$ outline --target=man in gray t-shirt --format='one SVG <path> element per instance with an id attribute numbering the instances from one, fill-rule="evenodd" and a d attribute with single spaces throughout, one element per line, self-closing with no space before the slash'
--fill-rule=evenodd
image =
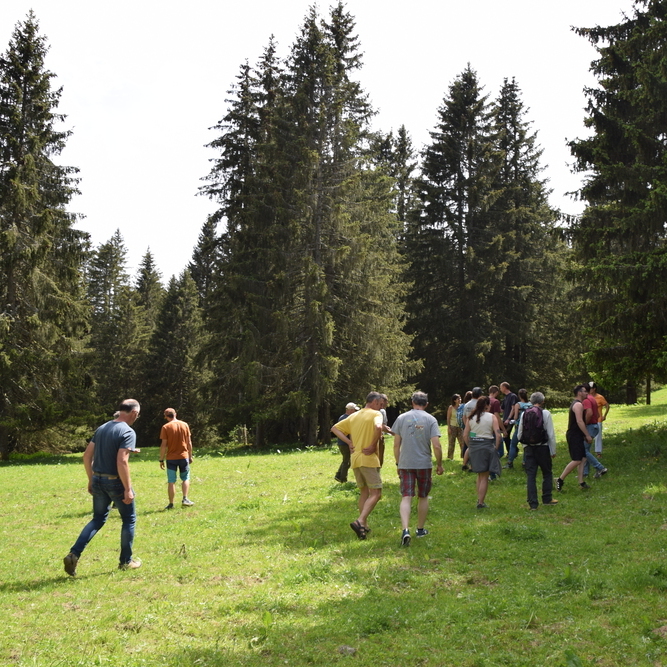
<path id="1" fill-rule="evenodd" d="M 400 513 L 402 525 L 402 534 L 401 541 L 404 546 L 409 546 L 411 538 L 409 528 L 412 498 L 415 494 L 415 486 L 418 490 L 418 519 L 416 537 L 424 537 L 428 532 L 424 527 L 428 511 L 428 497 L 432 484 L 432 461 L 431 446 L 435 455 L 438 475 L 443 475 L 442 458 L 442 450 L 440 442 L 440 432 L 437 420 L 425 410 L 428 404 L 428 396 L 422 392 L 415 392 L 412 396 L 412 410 L 399 416 L 394 423 L 391 430 L 394 435 L 394 453 L 398 469 L 402 498 L 400 506 Z"/>
<path id="2" fill-rule="evenodd" d="M 472 399 L 465 404 L 463 412 L 464 427 L 467 422 L 470 416 L 475 409 L 477 401 L 482 394 L 482 389 L 479 387 L 474 387 L 472 390 Z"/>

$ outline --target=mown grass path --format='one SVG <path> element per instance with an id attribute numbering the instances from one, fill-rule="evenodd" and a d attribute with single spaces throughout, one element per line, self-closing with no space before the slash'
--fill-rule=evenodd
<path id="1" fill-rule="evenodd" d="M 444 476 L 435 478 L 428 527 L 432 533 L 406 549 L 399 547 L 398 486 L 391 453 L 385 465 L 385 495 L 372 516 L 373 533 L 365 543 L 356 539 L 348 524 L 356 515 L 356 489 L 332 481 L 338 462 L 337 450 L 321 450 L 234 456 L 209 453 L 195 458 L 191 494 L 195 507 L 166 512 L 165 478 L 157 462 L 157 450 L 146 449 L 131 462 L 139 512 L 135 549 L 145 566 L 134 572 L 117 571 L 120 520 L 115 512 L 84 554 L 75 579 L 64 574 L 61 561 L 89 516 L 90 504 L 80 455 L 15 462 L 0 466 L 0 587 L 5 618 L 0 636 L 0 665 L 93 665 L 262 665 L 446 665 L 469 666 L 522 665 L 667 665 L 667 642 L 660 629 L 667 625 L 667 482 L 665 478 L 667 389 L 655 394 L 653 406 L 613 407 L 606 424 L 604 462 L 611 472 L 582 493 L 571 475 L 556 507 L 529 512 L 525 502 L 525 478 L 521 470 L 507 471 L 488 493 L 489 511 L 475 510 L 474 476 L 461 472 L 460 463 L 447 463 Z M 564 442 L 565 410 L 554 414 L 560 449 L 553 468 L 557 474 L 569 459 Z"/>

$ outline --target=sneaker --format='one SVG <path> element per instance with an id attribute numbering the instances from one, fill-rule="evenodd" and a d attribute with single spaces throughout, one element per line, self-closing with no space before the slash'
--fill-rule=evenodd
<path id="1" fill-rule="evenodd" d="M 348 481 L 345 479 L 341 479 L 337 474 L 334 478 L 336 482 L 342 483 L 346 483 Z"/>
<path id="2" fill-rule="evenodd" d="M 548 506 L 553 506 L 558 504 L 560 502 L 557 500 L 552 500 L 548 502 L 543 502 L 543 505 Z"/>
<path id="3" fill-rule="evenodd" d="M 67 574 L 71 576 L 76 576 L 76 568 L 78 563 L 79 557 L 72 553 L 69 553 L 63 560 L 64 564 L 64 568 Z"/>
<path id="4" fill-rule="evenodd" d="M 195 503 L 187 498 L 183 498 L 182 502 L 182 506 L 193 506 Z"/>
<path id="5" fill-rule="evenodd" d="M 600 478 L 608 472 L 608 469 L 606 468 L 602 468 L 602 469 L 597 471 L 594 476 L 596 478 Z"/>
<path id="6" fill-rule="evenodd" d="M 424 528 L 419 529 L 419 527 L 416 532 L 416 537 L 419 538 L 423 537 L 429 534 L 429 531 Z"/>
<path id="7" fill-rule="evenodd" d="M 514 462 L 507 462 L 503 467 L 503 469 L 512 469 L 514 468 L 513 463 Z"/>
<path id="8" fill-rule="evenodd" d="M 580 488 L 583 490 L 590 489 L 590 486 L 585 482 L 584 482 L 580 484 Z"/>
<path id="9" fill-rule="evenodd" d="M 559 492 L 563 490 L 562 489 L 564 485 L 564 480 L 562 480 L 559 476 L 556 481 L 556 487 Z"/>
<path id="10" fill-rule="evenodd" d="M 538 510 L 538 506 L 529 506 L 529 509 L 532 511 L 536 511 Z"/>
<path id="11" fill-rule="evenodd" d="M 174 508 L 174 507 L 173 503 L 169 503 L 165 508 L 165 510 L 170 510 Z"/>
<path id="12" fill-rule="evenodd" d="M 482 502 L 483 503 L 478 502 L 477 505 L 477 509 L 484 509 L 488 508 L 488 506 L 487 504 Z"/>
<path id="13" fill-rule="evenodd" d="M 411 538 L 410 533 L 408 529 L 404 529 L 402 535 L 401 542 L 402 546 L 406 546 L 404 547 L 410 546 Z"/>
<path id="14" fill-rule="evenodd" d="M 133 557 L 129 562 L 125 563 L 119 563 L 118 569 L 122 570 L 126 570 L 137 569 L 142 566 L 142 560 Z"/>

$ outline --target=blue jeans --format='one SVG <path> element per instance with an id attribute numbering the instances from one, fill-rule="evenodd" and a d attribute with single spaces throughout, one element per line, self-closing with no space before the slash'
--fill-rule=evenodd
<path id="1" fill-rule="evenodd" d="M 596 437 L 599 432 L 599 424 L 588 424 L 586 427 L 589 434 L 593 439 L 592 443 L 584 442 L 586 451 L 586 462 L 584 468 L 584 475 L 589 474 L 590 466 L 591 464 L 596 470 L 600 471 L 604 469 L 604 467 L 594 455 L 590 451 L 591 445 L 595 440 Z"/>
<path id="2" fill-rule="evenodd" d="M 515 425 L 514 431 L 512 435 L 509 450 L 508 459 L 508 463 L 512 463 L 517 457 L 519 452 L 518 449 L 518 426 Z M 523 460 L 525 460 L 525 448 L 524 450 Z"/>
<path id="3" fill-rule="evenodd" d="M 84 528 L 70 551 L 78 557 L 99 530 L 103 527 L 107 520 L 113 502 L 115 502 L 122 520 L 121 535 L 121 544 L 120 563 L 124 564 L 130 562 L 132 555 L 132 547 L 135 529 L 136 515 L 134 499 L 130 504 L 123 503 L 124 493 L 124 488 L 120 479 L 110 479 L 93 475 L 92 484 L 93 506 L 93 518 Z"/>

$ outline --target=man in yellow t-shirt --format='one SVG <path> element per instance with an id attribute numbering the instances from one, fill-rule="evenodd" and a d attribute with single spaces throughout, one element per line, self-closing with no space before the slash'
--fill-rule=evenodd
<path id="1" fill-rule="evenodd" d="M 193 460 L 191 434 L 188 424 L 176 418 L 176 411 L 172 408 L 167 408 L 164 412 L 164 416 L 167 423 L 162 427 L 160 435 L 161 441 L 160 458 L 159 462 L 161 469 L 165 470 L 165 460 L 167 465 L 168 489 L 169 504 L 165 509 L 173 509 L 177 471 L 180 475 L 183 495 L 182 506 L 187 507 L 194 505 L 193 501 L 189 500 L 188 495 L 190 481 L 190 465 Z"/>
<path id="2" fill-rule="evenodd" d="M 382 482 L 380 474 L 380 461 L 378 455 L 378 444 L 382 431 L 382 415 L 379 410 L 383 403 L 382 393 L 372 392 L 367 396 L 365 407 L 339 422 L 331 428 L 332 433 L 349 445 L 351 454 L 351 464 L 360 493 L 359 502 L 359 518 L 349 525 L 361 540 L 365 539 L 370 530 L 366 520 L 382 496 Z"/>

